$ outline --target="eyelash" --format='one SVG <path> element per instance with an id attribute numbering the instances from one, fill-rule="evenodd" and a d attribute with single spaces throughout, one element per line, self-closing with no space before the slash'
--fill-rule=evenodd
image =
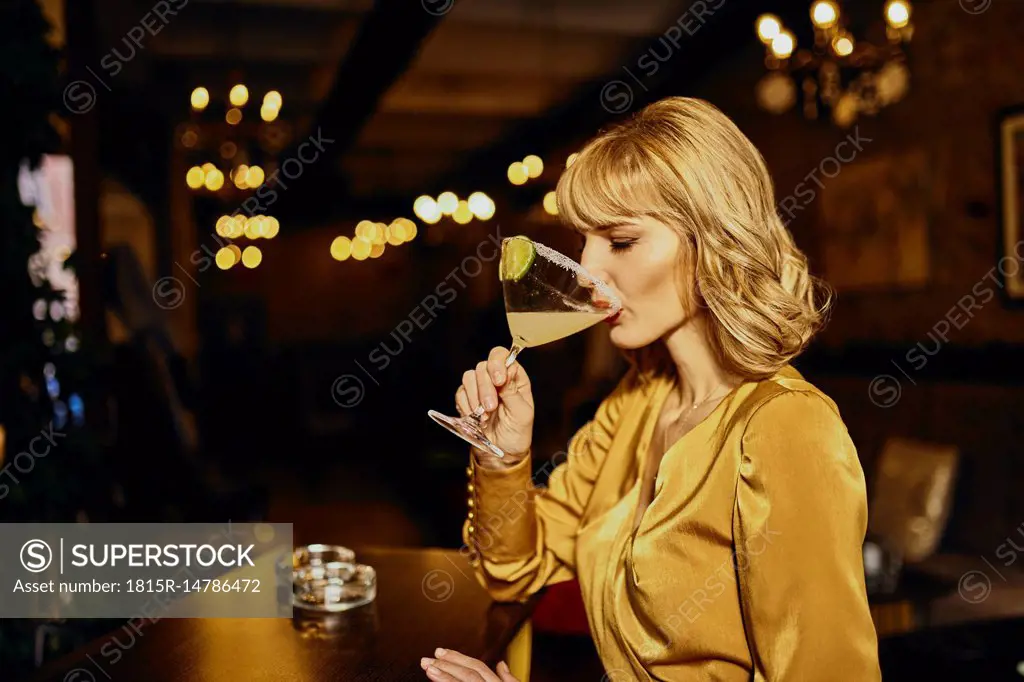
<path id="1" fill-rule="evenodd" d="M 634 246 L 637 240 L 635 238 L 624 241 L 609 241 L 609 249 L 614 252 L 625 252 Z M 586 241 L 586 237 L 580 234 L 579 241 L 579 248 L 581 253 L 585 249 Z"/>

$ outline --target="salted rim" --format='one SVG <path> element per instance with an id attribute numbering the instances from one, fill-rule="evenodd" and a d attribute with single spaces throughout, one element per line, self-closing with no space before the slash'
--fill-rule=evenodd
<path id="1" fill-rule="evenodd" d="M 590 273 L 579 263 L 559 252 L 543 244 L 531 239 L 531 242 L 538 253 L 548 260 L 568 271 L 583 275 L 594 284 L 595 288 L 610 301 L 613 307 L 611 314 L 621 309 L 621 301 L 611 290 L 609 286 L 601 280 L 595 277 Z M 520 236 L 516 237 L 507 237 L 503 241 L 525 237 Z"/>

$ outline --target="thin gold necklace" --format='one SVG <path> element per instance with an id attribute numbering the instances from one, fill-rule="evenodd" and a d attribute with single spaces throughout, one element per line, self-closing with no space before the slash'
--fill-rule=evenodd
<path id="1" fill-rule="evenodd" d="M 677 439 L 672 432 L 677 425 L 681 428 L 685 428 L 685 420 L 698 408 L 716 398 L 723 398 L 729 394 L 733 389 L 731 388 L 720 396 L 716 395 L 720 388 L 729 384 L 721 384 L 715 389 L 709 395 L 700 401 L 693 403 L 674 418 L 667 424 L 664 433 L 663 452 L 672 443 Z"/>
<path id="2" fill-rule="evenodd" d="M 708 396 L 701 400 L 693 403 L 672 420 L 674 422 L 678 421 L 686 417 L 699 407 L 717 397 L 724 397 L 728 395 L 728 391 L 720 396 L 716 395 L 720 388 L 728 386 L 725 382 L 717 386 Z M 731 387 L 729 392 L 731 392 Z"/>

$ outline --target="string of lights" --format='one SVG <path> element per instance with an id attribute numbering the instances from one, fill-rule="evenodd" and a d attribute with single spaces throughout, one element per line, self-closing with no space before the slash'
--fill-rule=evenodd
<path id="1" fill-rule="evenodd" d="M 238 83 L 229 89 L 226 103 L 220 103 L 222 113 L 206 87 L 196 87 L 189 96 L 193 119 L 184 125 L 179 135 L 179 142 L 196 161 L 186 172 L 186 185 L 197 194 L 219 198 L 226 203 L 239 201 L 239 195 L 259 189 L 276 165 L 275 154 L 284 147 L 290 134 L 290 126 L 278 120 L 284 100 L 279 92 L 272 90 L 264 94 L 260 108 L 260 121 L 254 129 L 243 130 L 244 110 L 250 100 L 250 92 L 244 84 Z M 414 220 L 400 216 L 388 223 L 365 220 L 359 221 L 352 235 L 339 235 L 331 241 L 330 254 L 336 261 L 377 259 L 388 246 L 396 247 L 411 241 L 420 233 Z M 427 225 L 434 225 L 447 218 L 459 225 L 466 225 L 475 220 L 488 221 L 496 214 L 496 203 L 484 192 L 477 190 L 464 199 L 449 190 L 436 197 L 421 195 L 413 203 L 413 215 Z M 271 240 L 281 231 L 278 219 L 268 215 L 225 215 L 218 217 L 215 226 L 216 235 L 229 239 Z M 257 268 L 264 256 L 256 244 L 241 247 L 229 243 L 216 252 L 215 262 L 220 269 L 227 270 L 240 263 L 246 268 Z M 507 175 L 510 184 L 520 186 L 540 177 L 544 171 L 544 162 L 539 156 L 531 154 L 509 165 Z M 548 215 L 557 215 L 557 203 L 554 191 L 548 191 L 541 204 Z M 221 161 L 201 160 L 215 148 Z M 208 125 L 210 121 L 221 117 L 228 127 Z M 255 161 L 258 156 L 264 156 L 264 166 Z M 565 163 L 570 166 L 576 155 L 572 154 Z"/>

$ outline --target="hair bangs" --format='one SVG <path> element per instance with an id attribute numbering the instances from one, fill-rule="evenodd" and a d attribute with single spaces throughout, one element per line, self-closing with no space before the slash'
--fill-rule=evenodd
<path id="1" fill-rule="evenodd" d="M 580 232 L 631 221 L 645 215 L 659 215 L 664 212 L 657 208 L 666 204 L 659 189 L 664 184 L 657 181 L 654 176 L 656 166 L 643 150 L 627 139 L 599 138 L 583 149 L 573 164 L 566 169 L 557 185 L 557 202 L 559 216 L 563 223 Z"/>

